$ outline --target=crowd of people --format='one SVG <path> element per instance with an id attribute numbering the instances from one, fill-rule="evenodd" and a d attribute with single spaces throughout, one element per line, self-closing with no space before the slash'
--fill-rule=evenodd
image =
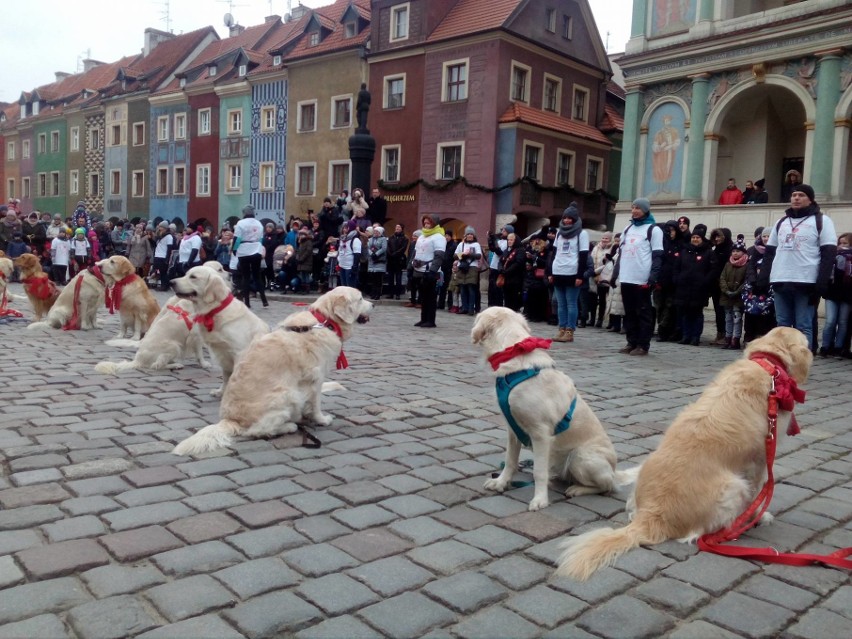
<path id="1" fill-rule="evenodd" d="M 754 181 L 747 179 L 744 189 L 740 190 L 734 177 L 728 179 L 726 187 L 722 192 L 718 200 L 718 204 L 727 206 L 738 205 L 769 204 L 769 196 L 765 189 L 765 178 Z M 781 201 L 785 203 L 789 202 L 793 191 L 802 181 L 801 173 L 794 168 L 786 172 L 781 194 Z"/>

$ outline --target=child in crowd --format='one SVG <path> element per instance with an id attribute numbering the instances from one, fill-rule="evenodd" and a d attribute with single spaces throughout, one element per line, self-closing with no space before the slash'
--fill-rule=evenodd
<path id="1" fill-rule="evenodd" d="M 67 237 L 67 229 L 63 226 L 59 231 L 58 236 L 51 241 L 50 253 L 52 264 L 52 269 L 53 281 L 58 284 L 62 285 L 66 284 L 71 251 L 71 244 Z"/>
<path id="2" fill-rule="evenodd" d="M 78 227 L 75 232 L 75 236 L 71 241 L 71 248 L 74 259 L 72 265 L 74 272 L 72 276 L 86 268 L 91 254 L 91 246 L 85 234 L 85 229 L 82 227 Z"/>
<path id="3" fill-rule="evenodd" d="M 30 252 L 29 246 L 23 241 L 23 236 L 21 232 L 14 232 L 11 241 L 9 241 L 6 250 L 6 255 L 8 258 L 13 260 L 22 255 Z M 19 268 L 15 267 L 11 276 L 11 282 L 18 282 L 20 278 Z"/>
<path id="4" fill-rule="evenodd" d="M 743 311 L 742 289 L 745 283 L 747 266 L 749 258 L 744 242 L 738 241 L 732 248 L 729 260 L 724 266 L 719 279 L 720 297 L 720 304 L 725 310 L 725 345 L 721 348 L 733 350 L 739 350 L 741 346 Z"/>
<path id="5" fill-rule="evenodd" d="M 825 297 L 825 322 L 822 338 L 822 345 L 819 350 L 820 356 L 841 356 L 842 347 L 848 331 L 848 322 L 852 305 L 852 233 L 844 233 L 838 237 L 836 258 L 831 283 Z"/>

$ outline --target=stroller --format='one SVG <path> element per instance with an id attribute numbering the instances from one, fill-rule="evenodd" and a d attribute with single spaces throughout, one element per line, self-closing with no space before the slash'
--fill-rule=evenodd
<path id="1" fill-rule="evenodd" d="M 324 260 L 325 264 L 323 271 L 324 278 L 327 283 L 327 290 L 333 290 L 338 284 L 339 276 L 338 253 L 337 246 L 331 245 Z"/>
<path id="2" fill-rule="evenodd" d="M 272 265 L 274 277 L 274 289 L 283 291 L 286 290 L 295 274 L 295 264 L 292 259 L 295 254 L 294 248 L 288 244 L 276 246 L 273 254 Z"/>

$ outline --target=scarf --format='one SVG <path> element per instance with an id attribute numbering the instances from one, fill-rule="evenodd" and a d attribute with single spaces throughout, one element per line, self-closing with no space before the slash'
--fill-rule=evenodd
<path id="1" fill-rule="evenodd" d="M 20 283 L 24 284 L 27 292 L 37 299 L 41 300 L 45 300 L 52 296 L 57 290 L 55 285 L 45 274 L 44 277 L 31 277 L 22 279 Z"/>
<path id="2" fill-rule="evenodd" d="M 426 237 L 429 237 L 436 234 L 444 235 L 445 233 L 444 229 L 439 225 L 438 225 L 430 229 L 424 229 L 426 228 L 421 229 L 421 234 Z"/>
<path id="3" fill-rule="evenodd" d="M 348 362 L 344 353 L 342 345 L 343 337 L 342 330 L 337 323 L 323 315 L 320 311 L 313 309 L 309 312 L 316 318 L 319 323 L 333 331 L 341 339 L 341 349 L 336 362 L 336 367 L 338 370 L 348 368 Z"/>
<path id="4" fill-rule="evenodd" d="M 201 315 L 196 315 L 193 319 L 193 323 L 200 324 L 209 332 L 213 332 L 215 316 L 224 309 L 235 299 L 233 294 L 229 294 L 222 302 L 221 304 L 208 313 Z"/>
<path id="5" fill-rule="evenodd" d="M 796 210 L 792 208 L 788 208 L 785 212 L 785 215 L 790 218 L 803 218 L 820 212 L 820 209 L 818 205 L 812 202 L 811 204 L 806 207 Z"/>
<path id="6" fill-rule="evenodd" d="M 534 337 L 529 337 L 497 353 L 488 358 L 488 361 L 492 367 L 492 369 L 496 371 L 500 365 L 516 357 L 527 354 L 537 349 L 549 349 L 553 340 Z"/>
<path id="7" fill-rule="evenodd" d="M 657 224 L 652 214 L 650 212 L 638 220 L 632 218 L 631 223 L 634 226 L 640 226 L 648 224 Z"/>
<path id="8" fill-rule="evenodd" d="M 742 257 L 738 259 L 734 258 L 733 253 L 729 258 L 729 263 L 736 267 L 740 267 L 744 266 L 748 263 L 749 257 L 746 253 L 743 253 Z"/>
<path id="9" fill-rule="evenodd" d="M 134 272 L 121 280 L 116 281 L 114 285 L 109 288 L 110 294 L 105 296 L 105 305 L 111 315 L 117 310 L 120 311 L 123 288 L 128 284 L 138 277 Z"/>
<path id="10" fill-rule="evenodd" d="M 558 232 L 559 236 L 566 238 L 572 238 L 578 236 L 582 229 L 582 220 L 578 217 L 574 223 L 566 225 L 560 221 Z"/>

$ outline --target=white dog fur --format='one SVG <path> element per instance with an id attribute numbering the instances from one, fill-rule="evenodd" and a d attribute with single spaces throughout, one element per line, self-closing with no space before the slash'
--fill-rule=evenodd
<path id="1" fill-rule="evenodd" d="M 533 511 L 549 506 L 548 487 L 552 475 L 574 483 L 564 493 L 568 497 L 608 492 L 633 480 L 631 471 L 616 472 L 616 452 L 602 425 L 576 389 L 572 380 L 554 367 L 553 361 L 546 351 L 539 349 L 501 364 L 493 374 L 501 377 L 514 372 L 530 368 L 542 368 L 538 375 L 523 382 L 513 390 L 510 396 L 511 414 L 531 439 L 534 461 L 533 471 L 535 488 L 528 510 Z M 504 307 L 491 307 L 478 315 L 471 332 L 472 342 L 482 346 L 486 359 L 530 336 L 529 326 L 522 315 Z M 518 466 L 521 443 L 507 424 L 507 448 L 504 468 L 498 477 L 485 481 L 485 488 L 501 492 L 507 489 Z M 554 437 L 554 428 L 566 414 L 575 395 L 577 401 L 570 428 Z"/>
<path id="2" fill-rule="evenodd" d="M 220 408 L 220 421 L 201 430 L 177 445 L 173 452 L 180 455 L 192 455 L 229 446 L 233 436 L 266 437 L 296 432 L 298 422 L 308 419 L 317 424 L 329 425 L 333 418 L 321 412 L 321 393 L 341 386 L 333 383 L 324 383 L 354 325 L 367 319 L 373 305 L 364 299 L 358 290 L 350 287 L 338 287 L 322 296 L 306 310 L 291 315 L 270 332 L 254 340 L 241 357 L 225 389 Z M 326 325 L 320 323 L 310 310 L 317 310 L 340 327 L 342 339 Z"/>
<path id="3" fill-rule="evenodd" d="M 27 301 L 27 297 L 14 294 L 8 291 L 8 280 L 11 276 L 14 269 L 14 265 L 12 260 L 6 257 L 0 257 L 0 271 L 3 275 L 0 279 L 0 298 L 1 300 L 5 291 L 8 301 Z"/>
<path id="4" fill-rule="evenodd" d="M 750 342 L 741 358 L 725 367 L 707 387 L 697 401 L 685 407 L 666 432 L 657 450 L 650 455 L 639 471 L 634 494 L 628 502 L 629 525 L 619 529 L 603 528 L 587 532 L 564 542 L 557 575 L 582 580 L 589 578 L 597 569 L 611 564 L 624 553 L 641 545 L 657 544 L 674 538 L 689 543 L 701 536 L 727 527 L 746 509 L 760 490 L 766 479 L 765 439 L 767 434 L 768 397 L 772 378 L 759 364 L 748 359 L 753 353 L 766 352 L 781 360 L 792 378 L 801 384 L 807 377 L 812 361 L 807 339 L 801 332 L 791 328 L 776 328 L 763 337 Z M 790 420 L 790 412 L 779 411 L 777 432 L 780 437 Z M 766 523 L 772 519 L 767 511 L 761 522 Z"/>
<path id="5" fill-rule="evenodd" d="M 107 280 L 107 284 L 112 290 L 112 295 L 121 295 L 121 302 L 118 309 L 120 323 L 117 338 L 121 339 L 131 332 L 133 341 L 139 341 L 149 329 L 154 320 L 160 312 L 159 304 L 144 280 L 135 273 L 135 268 L 128 258 L 123 256 L 115 255 L 96 263 Z M 116 283 L 126 281 L 120 294 Z"/>

